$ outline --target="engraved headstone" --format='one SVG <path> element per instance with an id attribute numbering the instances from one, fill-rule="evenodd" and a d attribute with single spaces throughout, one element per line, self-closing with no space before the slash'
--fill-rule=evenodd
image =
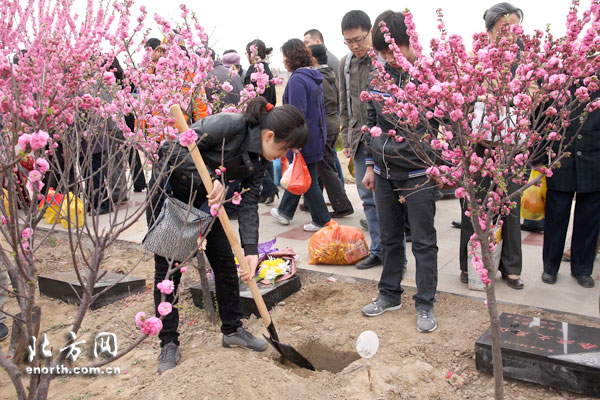
<path id="1" fill-rule="evenodd" d="M 91 305 L 91 309 L 96 309 L 112 303 L 118 300 L 142 291 L 145 289 L 145 280 L 143 279 L 112 272 L 99 271 L 98 276 L 103 276 L 95 285 L 92 293 L 96 294 L 104 290 L 108 287 L 114 284 L 114 286 L 97 298 Z M 67 302 L 79 304 L 83 291 L 75 272 L 60 272 L 54 274 L 38 276 L 40 294 Z M 89 275 L 89 271 L 82 272 L 83 279 L 87 281 Z"/>
<path id="2" fill-rule="evenodd" d="M 531 382 L 586 395 L 600 396 L 600 329 L 573 324 L 507 313 L 503 313 L 500 317 L 501 343 L 504 376 L 515 379 Z M 491 332 L 489 328 L 475 343 L 477 369 L 492 374 Z"/>
<path id="3" fill-rule="evenodd" d="M 295 275 L 290 278 L 283 281 L 278 282 L 274 285 L 263 285 L 261 282 L 257 283 L 259 289 L 266 305 L 269 310 L 279 302 L 300 290 L 301 286 L 300 276 Z M 240 295 L 242 306 L 242 311 L 245 318 L 253 314 L 259 317 L 259 313 L 257 309 L 251 293 L 247 285 L 243 281 L 240 285 Z M 194 304 L 199 308 L 203 308 L 202 291 L 200 284 L 190 287 Z M 210 288 L 213 299 L 215 299 L 214 292 L 214 281 L 210 280 Z"/>

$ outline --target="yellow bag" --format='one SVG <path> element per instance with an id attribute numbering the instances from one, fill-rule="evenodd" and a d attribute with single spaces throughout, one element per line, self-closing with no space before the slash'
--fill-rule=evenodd
<path id="1" fill-rule="evenodd" d="M 4 208 L 7 217 L 10 217 L 10 211 L 8 199 L 8 191 L 5 189 L 3 189 L 4 197 L 3 195 Z"/>
<path id="2" fill-rule="evenodd" d="M 71 192 L 69 193 L 62 203 L 61 208 L 60 217 L 60 221 L 63 227 L 67 229 L 70 223 L 72 227 L 76 227 L 79 228 L 83 226 L 84 222 L 84 210 L 85 210 L 83 202 L 76 196 Z M 70 221 L 68 220 L 70 215 Z"/>
<path id="3" fill-rule="evenodd" d="M 50 188 L 46 197 L 46 201 L 49 205 L 44 214 L 45 221 L 49 224 L 54 224 L 58 217 L 60 210 L 63 197 L 60 193 L 56 193 L 54 189 Z M 42 208 L 44 204 L 43 199 L 38 206 Z"/>
<path id="4" fill-rule="evenodd" d="M 540 179 L 541 186 L 531 186 L 523 192 L 521 202 L 521 217 L 525 219 L 534 220 L 542 220 L 545 216 L 545 210 L 547 186 L 546 177 L 544 176 Z M 536 170 L 532 170 L 528 181 L 531 182 L 542 174 Z"/>

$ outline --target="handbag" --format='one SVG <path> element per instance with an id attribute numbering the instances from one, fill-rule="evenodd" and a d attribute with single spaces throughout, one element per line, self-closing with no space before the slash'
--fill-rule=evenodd
<path id="1" fill-rule="evenodd" d="M 212 219 L 210 214 L 202 210 L 189 205 L 175 198 L 168 196 L 165 200 L 160 213 L 142 241 L 143 247 L 147 250 L 155 254 L 166 258 L 170 260 L 184 261 L 193 256 L 197 253 L 199 239 L 204 235 Z"/>

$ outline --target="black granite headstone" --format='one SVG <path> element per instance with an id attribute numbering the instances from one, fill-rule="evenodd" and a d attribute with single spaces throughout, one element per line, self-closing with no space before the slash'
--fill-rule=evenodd
<path id="1" fill-rule="evenodd" d="M 274 285 L 264 285 L 260 283 L 257 284 L 267 307 L 270 311 L 274 305 L 300 290 L 301 286 L 300 278 L 297 274 L 288 279 L 280 282 L 278 282 Z M 248 286 L 244 283 L 240 283 L 240 295 L 242 306 L 242 311 L 245 318 L 253 314 L 259 317 L 259 313 Z M 202 291 L 200 284 L 190 287 L 194 304 L 199 308 L 203 308 Z M 210 288 L 213 299 L 215 299 L 214 292 L 214 281 L 210 280 Z"/>
<path id="2" fill-rule="evenodd" d="M 535 383 L 586 395 L 600 396 L 600 329 L 578 325 L 507 313 L 500 315 L 501 345 L 504 376 L 511 378 Z M 491 343 L 491 327 L 475 343 L 477 369 L 489 373 L 493 373 Z"/>
<path id="3" fill-rule="evenodd" d="M 145 289 L 145 280 L 143 279 L 112 272 L 107 272 L 95 285 L 92 293 L 96 294 L 104 290 L 109 286 L 115 284 L 108 291 L 97 298 L 91 305 L 91 309 L 96 309 L 112 303 L 118 300 L 142 291 Z M 80 302 L 79 298 L 83 292 L 75 272 L 61 272 L 56 274 L 38 276 L 40 294 L 68 302 L 79 304 Z M 82 273 L 84 281 L 89 275 L 89 270 Z M 98 276 L 102 276 L 105 271 L 100 271 Z"/>

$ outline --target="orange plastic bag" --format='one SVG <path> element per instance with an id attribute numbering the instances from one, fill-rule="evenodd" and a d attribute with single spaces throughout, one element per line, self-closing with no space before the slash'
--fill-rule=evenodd
<path id="1" fill-rule="evenodd" d="M 358 228 L 340 225 L 332 219 L 328 224 L 313 235 L 309 243 L 309 264 L 352 265 L 359 261 L 368 255 L 368 247 L 363 232 Z"/>
<path id="2" fill-rule="evenodd" d="M 296 153 L 293 162 L 291 166 L 291 172 L 289 176 L 289 181 L 287 181 L 286 189 L 293 194 L 302 195 L 307 192 L 310 187 L 311 183 L 311 178 L 310 173 L 304 160 L 301 153 Z M 286 181 L 282 176 L 282 180 Z M 282 182 L 282 187 L 284 184 Z M 284 172 L 284 176 L 286 175 Z"/>

